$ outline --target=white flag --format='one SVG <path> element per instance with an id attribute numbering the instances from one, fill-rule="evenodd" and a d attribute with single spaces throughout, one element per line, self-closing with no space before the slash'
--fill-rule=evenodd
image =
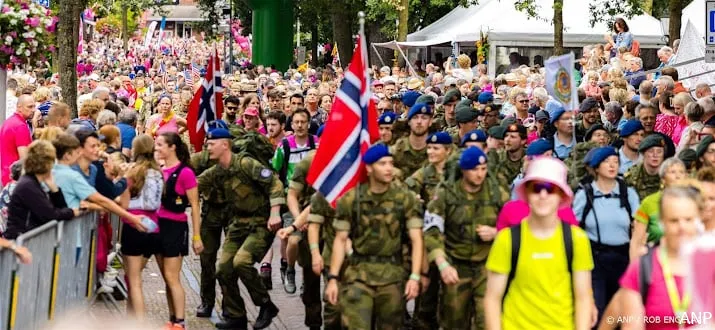
<path id="1" fill-rule="evenodd" d="M 545 62 L 545 67 L 546 71 L 545 78 L 546 88 L 548 92 L 557 102 L 561 103 L 566 110 L 574 110 L 578 109 L 578 103 L 577 88 L 574 76 L 574 66 L 575 58 L 573 53 L 551 58 Z"/>

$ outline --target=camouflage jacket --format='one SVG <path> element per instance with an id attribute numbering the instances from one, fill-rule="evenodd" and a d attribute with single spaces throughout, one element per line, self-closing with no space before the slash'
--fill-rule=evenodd
<path id="1" fill-rule="evenodd" d="M 352 240 L 353 254 L 345 274 L 345 281 L 349 283 L 359 281 L 369 285 L 385 285 L 402 281 L 405 277 L 405 270 L 402 266 L 402 249 L 403 241 L 410 229 L 421 229 L 423 224 L 421 207 L 415 195 L 407 189 L 401 189 L 399 185 L 390 185 L 387 191 L 381 194 L 374 194 L 370 192 L 368 184 L 364 184 L 350 190 L 338 200 L 335 219 L 333 225 L 336 231 L 347 231 Z"/>
<path id="2" fill-rule="evenodd" d="M 642 200 L 649 195 L 659 191 L 661 187 L 661 179 L 659 175 L 660 174 L 650 175 L 645 171 L 643 164 L 633 165 L 624 175 L 624 178 L 627 184 L 636 190 L 641 200 Z"/>
<path id="3" fill-rule="evenodd" d="M 492 242 L 483 242 L 477 233 L 477 226 L 482 225 L 495 227 L 498 214 L 501 208 L 510 198 L 508 191 L 494 178 L 488 176 L 478 193 L 468 193 L 463 188 L 461 179 L 455 182 L 444 182 L 438 186 L 435 196 L 428 203 L 424 221 L 425 241 L 429 261 L 433 262 L 438 256 L 442 256 L 453 262 L 457 260 L 462 261 L 481 262 L 487 259 Z"/>
<path id="4" fill-rule="evenodd" d="M 568 169 L 568 180 L 569 184 L 574 191 L 578 188 L 581 181 L 588 173 L 586 166 L 583 160 L 586 154 L 592 149 L 598 147 L 598 144 L 594 142 L 582 142 L 576 144 L 576 145 L 565 162 Z"/>
<path id="5" fill-rule="evenodd" d="M 428 201 L 432 199 L 438 185 L 444 178 L 444 173 L 440 174 L 437 169 L 433 164 L 429 164 L 415 171 L 410 177 L 405 180 L 407 187 L 424 201 Z"/>
<path id="6" fill-rule="evenodd" d="M 299 193 L 299 203 L 302 209 L 309 204 L 311 197 L 316 190 L 306 182 L 308 171 L 312 163 L 316 150 L 312 150 L 295 166 L 293 174 L 289 183 L 289 188 Z"/>
<path id="7" fill-rule="evenodd" d="M 507 151 L 503 150 L 490 150 L 487 155 L 488 165 L 489 171 L 495 174 L 499 179 L 508 184 L 514 181 L 514 180 L 522 170 L 523 166 L 524 157 L 520 157 L 518 161 L 512 161 L 509 157 Z"/>
<path id="8" fill-rule="evenodd" d="M 272 169 L 247 156 L 233 154 L 229 168 L 224 168 L 217 164 L 202 173 L 198 178 L 198 189 L 204 199 L 211 198 L 214 193 L 225 198 L 233 213 L 227 213 L 236 218 L 263 218 L 263 222 L 267 219 L 270 207 L 285 204 L 285 197 L 282 184 Z"/>
<path id="9" fill-rule="evenodd" d="M 413 149 L 412 148 L 409 142 L 409 137 L 404 137 L 396 141 L 394 145 L 390 147 L 390 152 L 394 160 L 394 166 L 402 170 L 404 177 L 408 177 L 427 162 L 427 154 L 426 152 L 427 148 L 418 151 Z"/>
<path id="10" fill-rule="evenodd" d="M 330 265 L 332 252 L 332 247 L 335 237 L 335 230 L 333 227 L 333 223 L 335 216 L 335 211 L 321 193 L 317 192 L 311 196 L 310 201 L 311 210 L 308 219 L 308 223 L 316 223 L 321 225 L 321 237 L 323 244 L 322 256 L 326 268 Z"/>

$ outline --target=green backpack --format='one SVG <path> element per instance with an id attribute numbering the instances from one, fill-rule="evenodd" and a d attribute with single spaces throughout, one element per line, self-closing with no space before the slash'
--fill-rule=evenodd
<path id="1" fill-rule="evenodd" d="M 259 132 L 251 131 L 246 131 L 243 129 L 236 126 L 230 128 L 230 131 L 234 137 L 232 151 L 237 154 L 247 154 L 252 158 L 257 160 L 267 167 L 272 168 L 271 161 L 274 154 L 274 147 L 270 140 Z"/>

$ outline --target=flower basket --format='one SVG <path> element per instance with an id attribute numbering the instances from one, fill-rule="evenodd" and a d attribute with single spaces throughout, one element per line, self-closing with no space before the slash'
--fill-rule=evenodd
<path id="1" fill-rule="evenodd" d="M 488 36 L 484 34 L 484 33 L 480 31 L 480 38 L 475 44 L 476 49 L 477 53 L 477 64 L 485 64 L 488 58 L 490 46 L 488 42 Z"/>
<path id="2" fill-rule="evenodd" d="M 15 65 L 28 64 L 32 66 L 40 66 L 37 64 L 45 64 L 51 53 L 55 50 L 54 39 L 58 18 L 48 9 L 28 0 L 6 0 L 0 9 L 0 67 L 4 69 L 10 64 Z"/>

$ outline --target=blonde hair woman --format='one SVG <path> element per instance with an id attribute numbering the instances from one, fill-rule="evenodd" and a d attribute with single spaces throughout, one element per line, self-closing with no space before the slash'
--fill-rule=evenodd
<path id="1" fill-rule="evenodd" d="M 466 54 L 460 54 L 456 59 L 457 64 L 459 68 L 452 68 L 453 58 L 452 56 L 447 60 L 446 64 L 445 72 L 449 75 L 453 76 L 457 79 L 463 79 L 470 83 L 473 81 L 473 73 L 471 69 L 471 59 Z"/>

